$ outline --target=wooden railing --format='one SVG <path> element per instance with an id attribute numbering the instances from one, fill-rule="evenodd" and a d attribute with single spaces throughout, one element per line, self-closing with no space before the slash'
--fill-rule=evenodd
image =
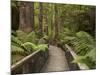
<path id="1" fill-rule="evenodd" d="M 14 74 L 25 74 L 30 73 L 39 72 L 45 63 L 48 57 L 48 50 L 47 50 L 44 52 L 40 50 L 38 50 L 29 55 L 24 58 L 11 66 L 11 73 Z"/>
<path id="2" fill-rule="evenodd" d="M 66 49 L 67 47 L 66 54 L 67 57 L 69 58 L 66 58 L 70 60 L 75 59 L 76 59 L 77 55 L 72 49 L 71 47 L 66 44 L 65 45 Z M 84 63 L 77 63 L 77 66 L 75 66 L 75 64 L 73 65 L 78 68 L 76 69 L 85 70 L 89 69 L 89 67 Z M 74 68 L 72 65 L 73 63 L 70 63 L 72 67 Z M 68 55 L 69 55 L 70 56 L 68 56 Z M 70 58 L 71 58 L 71 59 L 70 59 Z"/>

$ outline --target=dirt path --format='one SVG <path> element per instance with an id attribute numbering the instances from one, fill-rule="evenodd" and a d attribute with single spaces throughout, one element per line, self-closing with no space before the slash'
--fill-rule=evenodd
<path id="1" fill-rule="evenodd" d="M 52 72 L 61 71 L 65 71 L 69 70 L 69 69 L 65 55 L 64 51 L 61 50 L 61 48 L 55 46 L 51 46 L 50 44 L 49 49 L 49 57 L 45 65 L 42 69 L 41 72 Z"/>

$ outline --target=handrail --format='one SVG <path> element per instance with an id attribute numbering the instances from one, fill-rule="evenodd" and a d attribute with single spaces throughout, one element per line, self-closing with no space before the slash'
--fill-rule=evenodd
<path id="1" fill-rule="evenodd" d="M 38 50 L 29 55 L 24 58 L 11 66 L 11 71 L 12 71 L 24 64 L 26 62 L 36 54 L 42 50 Z"/>
<path id="2" fill-rule="evenodd" d="M 65 46 L 72 55 L 75 60 L 77 56 L 77 54 L 70 48 L 72 47 L 69 47 L 66 43 Z M 89 67 L 84 63 L 77 63 L 80 69 L 83 70 L 89 69 Z"/>

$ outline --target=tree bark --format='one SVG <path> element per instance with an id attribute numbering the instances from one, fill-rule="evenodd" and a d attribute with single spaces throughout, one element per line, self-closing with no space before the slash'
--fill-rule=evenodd
<path id="1" fill-rule="evenodd" d="M 55 7 L 55 38 L 57 38 L 58 34 L 58 11 L 56 3 L 54 7 Z"/>
<path id="2" fill-rule="evenodd" d="M 13 6 L 12 4 L 11 9 L 11 29 L 16 31 L 17 29 L 18 31 L 19 25 L 19 8 L 17 4 L 17 2 L 11 2 L 13 3 L 17 6 Z"/>
<path id="3" fill-rule="evenodd" d="M 27 33 L 31 32 L 32 31 L 33 31 L 34 26 L 33 28 L 34 24 L 34 15 L 33 10 L 34 12 L 33 8 L 34 10 L 34 6 L 32 2 L 21 2 L 19 8 L 20 12 L 19 15 L 20 13 L 19 17 L 21 17 L 19 19 L 20 23 L 19 21 L 20 26 L 19 24 L 19 30 L 21 30 Z"/>
<path id="4" fill-rule="evenodd" d="M 39 33 L 42 37 L 43 33 L 43 7 L 42 3 L 39 3 L 39 9 L 40 7 L 39 12 Z"/>

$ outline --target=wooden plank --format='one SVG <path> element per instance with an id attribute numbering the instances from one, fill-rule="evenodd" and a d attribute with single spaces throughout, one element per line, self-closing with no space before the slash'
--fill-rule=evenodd
<path id="1" fill-rule="evenodd" d="M 65 47 L 69 50 L 72 55 L 74 59 L 76 59 L 77 55 L 72 49 L 71 47 L 66 44 L 65 43 Z M 89 69 L 89 68 L 86 64 L 82 63 L 77 63 L 80 69 L 83 70 Z"/>
<path id="2" fill-rule="evenodd" d="M 23 65 L 34 56 L 39 52 L 42 50 L 38 50 L 29 55 L 24 58 L 13 65 L 11 67 L 11 71 L 13 71 L 17 68 Z"/>

